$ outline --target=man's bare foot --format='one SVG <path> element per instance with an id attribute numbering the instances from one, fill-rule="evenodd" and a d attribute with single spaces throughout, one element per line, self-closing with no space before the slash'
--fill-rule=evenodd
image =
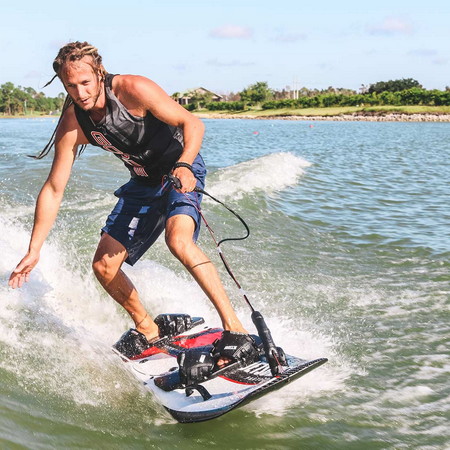
<path id="1" fill-rule="evenodd" d="M 136 327 L 136 330 L 143 334 L 149 342 L 155 341 L 155 340 L 159 338 L 159 329 L 155 322 L 147 315 Z"/>

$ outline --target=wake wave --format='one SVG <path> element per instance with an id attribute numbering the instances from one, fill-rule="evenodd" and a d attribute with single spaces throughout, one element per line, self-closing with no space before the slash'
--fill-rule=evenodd
<path id="1" fill-rule="evenodd" d="M 311 163 L 304 159 L 289 153 L 273 153 L 248 161 L 243 162 L 227 168 L 221 169 L 216 173 L 212 175 L 207 188 L 216 195 L 224 197 L 231 196 L 241 198 L 243 194 L 246 194 L 258 191 L 275 192 L 297 184 L 299 180 L 305 173 L 304 169 L 312 165 Z"/>
<path id="2" fill-rule="evenodd" d="M 52 238 L 44 246 L 39 264 L 32 272 L 29 282 L 22 289 L 12 290 L 7 285 L 9 274 L 26 252 L 30 233 L 12 220 L 0 217 L 0 251 L 3 256 L 0 260 L 0 351 L 2 355 L 0 367 L 14 374 L 19 384 L 39 394 L 56 396 L 65 402 L 102 407 L 126 405 L 128 396 L 136 396 L 138 389 L 136 382 L 122 367 L 116 356 L 111 352 L 110 347 L 131 325 L 131 321 L 123 310 L 100 289 L 89 268 L 76 266 L 76 249 L 63 248 Z M 211 326 L 220 326 L 219 318 L 211 304 L 194 281 L 185 273 L 177 273 L 155 262 L 143 260 L 136 266 L 123 268 L 139 289 L 142 300 L 152 315 L 167 312 L 180 312 L 203 316 Z M 325 366 L 313 377 L 307 375 L 304 380 L 287 387 L 272 397 L 270 409 L 266 404 L 254 403 L 246 407 L 256 413 L 262 408 L 266 413 L 280 414 L 311 395 L 322 395 L 324 390 L 340 390 L 351 371 L 347 364 L 338 362 L 338 370 L 332 370 Z M 328 336 L 317 334 L 312 323 L 304 323 L 299 331 L 298 320 L 280 322 L 278 318 L 265 315 L 277 344 L 284 347 L 287 352 L 307 358 L 327 356 L 336 361 L 340 359 L 333 349 L 335 344 Z M 282 165 L 288 161 L 294 166 L 295 179 L 301 174 L 306 162 L 290 155 L 281 154 L 255 160 L 243 165 L 255 180 L 252 189 L 259 189 L 259 177 L 276 161 Z M 255 332 L 246 304 L 233 300 L 239 316 L 243 319 L 244 326 L 251 332 Z M 230 196 L 234 188 L 242 193 L 238 183 L 242 165 L 228 169 L 237 184 L 226 190 Z M 276 189 L 287 184 L 275 182 L 272 176 L 272 187 Z M 230 292 L 232 299 L 236 297 L 235 292 Z M 155 412 L 155 421 L 160 416 Z"/>

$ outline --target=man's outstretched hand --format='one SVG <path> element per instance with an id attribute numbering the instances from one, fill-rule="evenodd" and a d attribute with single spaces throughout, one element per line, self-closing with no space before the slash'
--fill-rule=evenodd
<path id="1" fill-rule="evenodd" d="M 28 282 L 31 270 L 35 267 L 39 260 L 39 254 L 28 252 L 25 256 L 20 262 L 11 274 L 8 283 L 10 287 L 14 289 L 22 287 L 25 282 Z"/>

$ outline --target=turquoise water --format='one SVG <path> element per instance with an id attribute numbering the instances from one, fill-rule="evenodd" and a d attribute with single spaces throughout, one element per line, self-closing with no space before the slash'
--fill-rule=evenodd
<path id="1" fill-rule="evenodd" d="M 0 322 L 0 449 L 86 448 L 227 449 L 385 449 L 442 449 L 450 447 L 449 412 L 450 185 L 450 123 L 405 123 L 206 120 L 207 130 L 202 153 L 210 170 L 206 190 L 229 204 L 245 218 L 251 229 L 250 239 L 222 245 L 230 264 L 255 306 L 263 312 L 275 339 L 287 352 L 307 358 L 328 357 L 330 362 L 305 377 L 216 420 L 192 425 L 178 425 L 132 378 L 110 350 L 110 345 L 131 325 L 125 314 L 101 290 L 91 274 L 90 264 L 104 219 L 114 204 L 113 190 L 127 179 L 127 170 L 111 155 L 90 146 L 76 164 L 57 223 L 44 248 L 40 262 L 26 287 L 13 291 L 7 287 L 8 275 L 26 251 L 37 193 L 48 172 L 52 158 L 34 162 L 25 155 L 39 152 L 56 124 L 53 120 L 0 120 Z M 179 311 L 205 316 L 214 326 L 220 324 L 209 302 L 160 240 L 134 268 L 125 268 L 152 313 Z M 205 200 L 203 208 L 209 223 L 220 237 L 244 234 L 238 222 L 217 204 Z M 220 265 L 209 235 L 203 230 L 199 243 L 217 264 L 234 304 L 247 328 L 252 329 L 248 308 Z"/>

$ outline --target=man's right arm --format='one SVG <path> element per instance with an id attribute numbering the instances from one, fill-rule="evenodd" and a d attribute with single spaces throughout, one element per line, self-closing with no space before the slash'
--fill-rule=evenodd
<path id="1" fill-rule="evenodd" d="M 72 167 L 76 154 L 78 146 L 87 143 L 87 141 L 76 120 L 73 107 L 66 111 L 57 131 L 55 143 L 55 153 L 53 163 L 49 175 L 42 188 L 37 199 L 35 213 L 33 229 L 31 236 L 28 252 L 20 262 L 12 273 L 9 280 L 9 284 L 12 288 L 21 287 L 24 282 L 28 281 L 30 271 L 33 269 L 39 260 L 41 248 L 56 219 L 63 196 L 65 188 L 70 177 Z"/>

